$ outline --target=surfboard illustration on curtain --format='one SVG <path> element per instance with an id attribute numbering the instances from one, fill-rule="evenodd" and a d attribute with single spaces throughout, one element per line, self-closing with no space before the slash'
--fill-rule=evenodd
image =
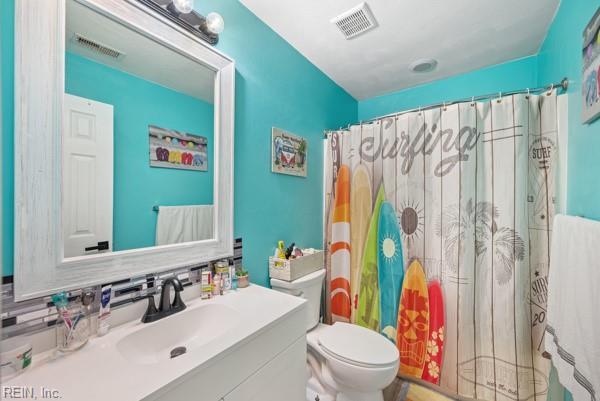
<path id="1" fill-rule="evenodd" d="M 358 299 L 358 309 L 356 319 L 356 323 L 361 326 L 377 331 L 379 331 L 380 322 L 378 274 L 377 238 L 380 209 L 385 197 L 383 183 L 379 188 L 372 214 L 365 244 L 361 269 Z"/>
<path id="2" fill-rule="evenodd" d="M 351 291 L 351 322 L 355 324 L 358 305 L 358 293 L 360 282 L 360 272 L 364 247 L 368 231 L 372 210 L 372 190 L 369 172 L 364 164 L 359 164 L 353 171 L 350 194 L 351 214 L 351 277 L 350 281 Z"/>
<path id="3" fill-rule="evenodd" d="M 434 384 L 438 384 L 440 379 L 443 359 L 444 335 L 445 324 L 444 303 L 442 288 L 438 280 L 432 280 L 428 286 L 429 310 L 429 332 L 427 344 L 427 353 L 425 359 L 425 365 L 423 370 L 422 379 L 430 382 Z"/>
<path id="4" fill-rule="evenodd" d="M 332 321 L 338 321 L 349 322 L 351 312 L 350 289 L 350 262 L 351 258 L 350 239 L 350 168 L 346 165 L 341 165 L 338 174 L 336 184 L 335 199 L 332 223 L 331 264 L 331 303 Z"/>
<path id="5" fill-rule="evenodd" d="M 407 270 L 403 283 L 398 316 L 397 345 L 400 356 L 400 373 L 411 377 L 421 378 L 425 362 L 427 340 L 429 333 L 429 315 L 428 292 L 425 274 L 419 261 L 414 259 Z"/>
<path id="6" fill-rule="evenodd" d="M 378 228 L 378 279 L 380 298 L 380 332 L 392 342 L 396 342 L 399 300 L 404 276 L 403 256 L 399 224 L 393 206 L 387 202 L 383 202 L 380 210 Z"/>

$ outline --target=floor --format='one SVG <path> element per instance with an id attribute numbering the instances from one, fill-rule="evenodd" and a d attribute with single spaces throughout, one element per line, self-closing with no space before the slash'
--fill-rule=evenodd
<path id="1" fill-rule="evenodd" d="M 450 398 L 418 384 L 405 381 L 399 378 L 396 378 L 393 383 L 384 390 L 384 400 L 387 401 L 455 401 L 454 399 Z"/>

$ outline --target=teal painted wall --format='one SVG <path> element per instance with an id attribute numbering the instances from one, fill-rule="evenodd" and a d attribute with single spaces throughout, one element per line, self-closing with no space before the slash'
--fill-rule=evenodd
<path id="1" fill-rule="evenodd" d="M 322 130 L 354 122 L 357 118 L 357 102 L 292 47 L 236 0 L 208 0 L 196 3 L 199 11 L 205 14 L 212 11 L 218 12 L 225 18 L 226 28 L 217 47 L 236 60 L 235 151 L 234 213 L 235 235 L 244 238 L 244 264 L 251 274 L 251 281 L 263 285 L 268 285 L 268 256 L 272 253 L 277 240 L 293 241 L 302 246 L 322 247 L 322 173 L 323 169 Z M 272 125 L 306 137 L 308 141 L 308 178 L 300 178 L 270 173 L 270 139 Z M 12 217 L 12 190 L 7 196 L 7 187 L 12 188 L 13 167 L 12 160 L 12 125 L 2 133 L 5 139 L 3 174 L 5 181 L 3 190 L 4 234 L 3 239 L 4 251 L 3 275 L 13 274 L 12 252 L 9 256 L 7 250 L 13 248 L 12 228 L 6 224 Z M 2 30 L 13 31 L 4 21 L 13 17 L 2 8 Z M 12 101 L 12 94 L 3 88 L 2 99 Z M 12 103 L 3 114 L 13 116 Z M 12 57 L 5 59 L 3 50 L 3 65 L 13 62 Z M 3 1 L 1 7 L 12 7 L 12 1 Z M 3 78 L 3 82 L 13 82 L 11 74 Z M 12 52 L 12 44 L 7 42 L 7 47 Z"/>
<path id="2" fill-rule="evenodd" d="M 582 108 L 581 93 L 582 57 L 581 53 L 582 43 L 582 33 L 585 27 L 600 5 L 600 0 L 563 0 L 553 23 L 544 42 L 538 57 L 538 74 L 540 83 L 547 82 L 566 76 L 570 79 L 569 98 L 569 130 L 567 210 L 569 214 L 585 216 L 589 218 L 600 220 L 600 157 L 600 119 L 588 126 L 581 123 L 581 112 Z"/>
<path id="3" fill-rule="evenodd" d="M 278 239 L 304 246 L 322 247 L 323 159 L 323 130 L 357 121 L 357 102 L 236 0 L 204 0 L 195 2 L 197 10 L 205 15 L 212 10 L 220 13 L 225 21 L 225 29 L 216 47 L 236 60 L 235 177 L 235 206 L 234 211 L 235 235 L 243 237 L 244 265 L 250 272 L 251 281 L 264 285 L 268 284 L 268 256 L 272 254 Z M 308 138 L 308 178 L 301 178 L 271 173 L 270 159 L 271 153 L 270 142 L 272 125 Z"/>
<path id="4" fill-rule="evenodd" d="M 536 55 L 485 68 L 468 73 L 432 82 L 385 95 L 359 101 L 358 108 L 359 119 L 364 120 L 399 111 L 415 108 L 445 101 L 467 98 L 472 96 L 537 86 L 537 60 Z"/>
<path id="5" fill-rule="evenodd" d="M 14 0 L 10 1 L 0 1 L 0 53 L 2 88 L 2 160 L 1 164 L 2 176 L 2 228 L 2 268 L 3 276 L 12 274 L 13 268 L 13 261 L 14 201 L 14 176 L 13 171 L 14 159 L 13 155 L 14 141 L 13 137 L 14 125 L 14 79 L 14 45 Z"/>
<path id="6" fill-rule="evenodd" d="M 71 53 L 66 54 L 65 92 L 71 94 L 114 105 L 114 163 L 113 250 L 122 250 L 154 246 L 157 213 L 152 210 L 153 205 L 213 204 L 213 130 L 214 110 L 211 104 Z M 208 138 L 208 172 L 173 169 L 149 167 L 149 151 L 148 124 L 204 136 Z"/>
<path id="7" fill-rule="evenodd" d="M 566 76 L 570 79 L 569 96 L 569 131 L 567 209 L 568 214 L 579 215 L 594 219 L 600 220 L 600 161 L 598 157 L 600 153 L 600 119 L 589 125 L 581 124 L 582 102 L 581 98 L 582 82 L 582 32 L 600 5 L 600 0 L 563 0 L 557 14 L 538 55 L 538 73 L 539 83 L 543 84 Z M 572 396 L 565 391 L 565 401 L 572 401 Z"/>

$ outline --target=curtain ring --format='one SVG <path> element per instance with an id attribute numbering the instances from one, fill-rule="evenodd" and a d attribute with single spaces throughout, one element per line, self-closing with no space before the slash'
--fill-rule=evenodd
<path id="1" fill-rule="evenodd" d="M 421 115 L 421 106 L 419 106 L 418 109 L 418 115 Z"/>
<path id="2" fill-rule="evenodd" d="M 502 97 L 502 92 L 500 91 L 498 95 L 497 103 L 501 103 Z"/>
<path id="3" fill-rule="evenodd" d="M 471 101 L 471 106 L 473 107 L 475 104 L 475 96 L 472 96 Z"/>
<path id="4" fill-rule="evenodd" d="M 551 95 L 554 88 L 554 84 L 551 84 L 550 88 L 547 94 L 547 96 L 550 96 Z"/>
<path id="5" fill-rule="evenodd" d="M 444 100 L 443 105 L 443 111 L 446 111 L 447 110 L 446 103 Z"/>

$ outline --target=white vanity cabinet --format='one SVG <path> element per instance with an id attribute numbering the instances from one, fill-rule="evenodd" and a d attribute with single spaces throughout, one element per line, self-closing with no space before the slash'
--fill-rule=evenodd
<path id="1" fill-rule="evenodd" d="M 224 397 L 222 401 L 279 401 L 283 400 L 296 401 L 304 401 L 306 396 L 306 343 L 305 338 L 301 338 L 243 382 Z"/>
<path id="2" fill-rule="evenodd" d="M 236 344 L 200 366 L 168 384 L 144 399 L 144 401 L 259 401 L 306 401 L 306 337 L 305 332 L 306 304 L 297 309 Z M 262 313 L 257 309 L 256 314 Z"/>

